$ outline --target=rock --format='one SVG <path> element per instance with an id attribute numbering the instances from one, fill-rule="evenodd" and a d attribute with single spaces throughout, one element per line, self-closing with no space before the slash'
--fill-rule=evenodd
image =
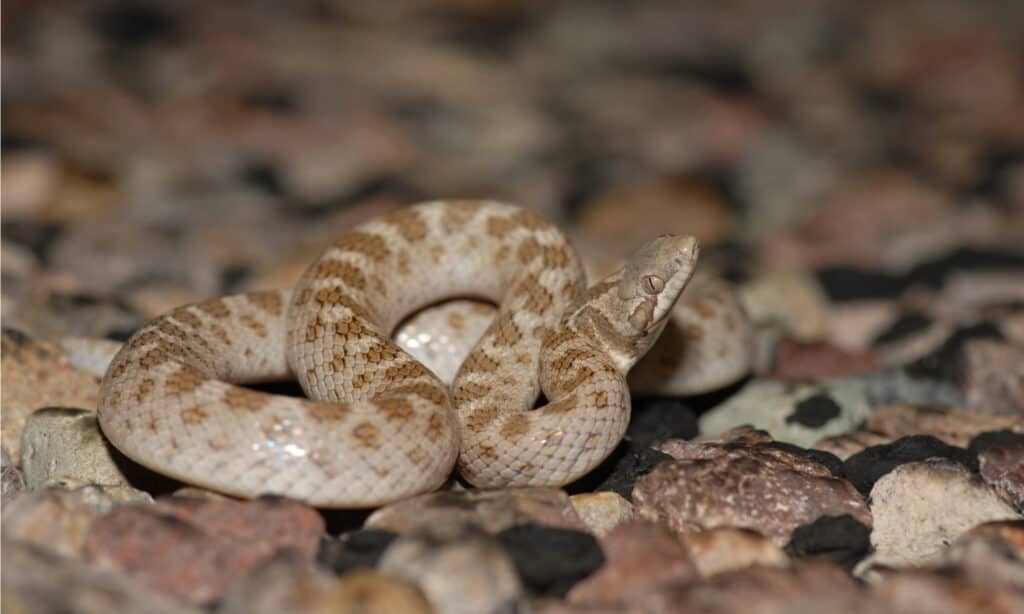
<path id="1" fill-rule="evenodd" d="M 958 328 L 935 350 L 906 366 L 906 371 L 914 377 L 922 379 L 933 379 L 963 388 L 966 395 L 966 380 L 972 369 L 967 369 L 966 348 L 971 342 L 983 340 L 1002 341 L 1002 334 L 997 326 L 989 322 L 982 322 Z M 974 366 L 979 369 L 974 372 L 976 383 L 985 382 L 994 368 L 996 372 L 1001 372 L 999 367 L 983 360 L 976 360 Z M 941 401 L 938 399 L 894 399 L 910 401 Z M 950 405 L 965 405 L 965 400 L 949 401 Z M 977 358 L 984 359 L 986 352 L 982 350 Z"/>
<path id="2" fill-rule="evenodd" d="M 843 472 L 853 485 L 862 493 L 866 495 L 870 492 L 878 479 L 901 464 L 937 457 L 949 458 L 972 470 L 977 470 L 978 465 L 976 457 L 965 449 L 947 445 L 935 438 L 927 435 L 916 435 L 901 438 L 891 443 L 870 447 L 848 457 L 843 463 Z"/>
<path id="3" fill-rule="evenodd" d="M 729 527 L 721 527 L 702 531 L 686 533 L 681 536 L 702 577 L 707 577 L 752 566 L 766 566 L 785 567 L 790 564 L 790 560 L 782 549 L 754 530 Z"/>
<path id="4" fill-rule="evenodd" d="M 784 338 L 776 347 L 773 369 L 769 376 L 774 379 L 792 381 L 809 380 L 873 372 L 884 366 L 882 359 L 870 351 L 857 353 L 848 351 L 823 343 L 801 343 Z"/>
<path id="5" fill-rule="evenodd" d="M 820 341 L 827 335 L 829 326 L 829 305 L 821 286 L 814 278 L 798 271 L 775 271 L 764 273 L 742 285 L 740 290 L 743 303 L 751 318 L 759 326 L 780 325 L 786 336 L 800 342 Z"/>
<path id="6" fill-rule="evenodd" d="M 636 480 L 649 473 L 660 463 L 670 459 L 669 455 L 651 448 L 644 447 L 637 449 L 629 449 L 620 457 L 611 459 L 612 465 L 607 476 L 593 488 L 597 491 L 610 491 L 620 495 L 628 501 L 632 501 L 632 493 Z"/>
<path id="7" fill-rule="evenodd" d="M 1024 422 L 1024 348 L 1003 342 L 985 339 L 976 339 L 966 343 L 963 349 L 963 362 L 961 378 L 968 407 L 991 414 L 1005 414 L 1013 416 Z"/>
<path id="8" fill-rule="evenodd" d="M 401 533 L 420 527 L 451 522 L 473 523 L 493 534 L 510 527 L 531 522 L 570 529 L 586 530 L 586 526 L 573 507 L 567 494 L 558 488 L 530 487 L 492 491 L 471 490 L 467 491 L 446 491 L 431 493 L 396 502 L 376 510 L 365 522 L 364 528 L 386 530 Z"/>
<path id="9" fill-rule="evenodd" d="M 634 515 L 633 505 L 619 494 L 609 491 L 586 493 L 571 496 L 570 500 L 574 508 L 586 525 L 591 533 L 600 538 L 617 525 L 632 520 Z"/>
<path id="10" fill-rule="evenodd" d="M 3 515 L 3 533 L 5 537 L 39 545 L 60 554 L 73 557 L 80 556 L 89 529 L 94 521 L 121 503 L 134 501 L 125 501 L 122 493 L 101 486 L 85 485 L 72 488 L 49 487 L 25 493 L 5 507 Z"/>
<path id="11" fill-rule="evenodd" d="M 281 548 L 293 548 L 312 561 L 325 526 L 322 517 L 308 506 L 284 499 L 265 498 L 251 501 L 218 501 L 170 497 L 158 500 L 154 505 L 119 507 L 94 522 L 89 531 L 83 549 L 85 557 L 93 563 L 121 570 L 153 591 L 196 604 L 220 598 L 233 583 Z"/>
<path id="12" fill-rule="evenodd" d="M 349 533 L 338 539 L 322 540 L 316 560 L 323 566 L 332 570 L 339 575 L 352 570 L 364 568 L 371 569 L 376 567 L 382 555 L 399 535 L 393 532 L 373 529 L 364 529 Z"/>
<path id="13" fill-rule="evenodd" d="M 102 436 L 95 412 L 80 409 L 52 407 L 36 410 L 26 420 L 22 437 L 22 464 L 28 488 L 36 488 L 53 479 L 71 478 L 103 485 L 127 485 L 126 477 L 115 461 L 115 452 Z"/>
<path id="14" fill-rule="evenodd" d="M 892 443 L 892 438 L 869 431 L 855 431 L 851 433 L 826 437 L 814 444 L 812 448 L 832 454 L 841 460 L 845 460 L 849 457 L 869 447 Z"/>
<path id="15" fill-rule="evenodd" d="M 423 525 L 407 532 L 397 539 L 388 547 L 380 561 L 380 571 L 410 581 L 419 587 L 437 612 L 445 614 L 499 613 L 517 611 L 525 607 L 525 594 L 514 564 L 497 539 L 478 527 L 456 521 L 433 525 Z"/>
<path id="16" fill-rule="evenodd" d="M 964 405 L 964 396 L 959 383 L 939 376 L 933 369 L 917 369 L 914 365 L 903 367 L 891 367 L 872 373 L 842 378 L 846 381 L 862 387 L 871 406 L 899 403 L 913 403 L 942 404 L 960 406 Z"/>
<path id="17" fill-rule="evenodd" d="M 692 582 L 700 576 L 686 548 L 668 528 L 659 524 L 643 522 L 633 522 L 620 525 L 611 530 L 602 540 L 601 544 L 605 559 L 604 564 L 595 572 L 574 586 L 568 596 L 569 602 L 583 604 L 618 605 L 625 608 L 647 594 L 659 590 L 663 585 Z"/>
<path id="18" fill-rule="evenodd" d="M 663 522 L 678 532 L 685 533 L 724 526 L 748 528 L 758 531 L 780 547 L 789 542 L 791 530 L 825 515 L 851 514 L 866 525 L 871 523 L 870 515 L 862 498 L 848 481 L 832 476 L 826 467 L 803 456 L 784 450 L 762 446 L 750 447 L 709 444 L 704 458 L 672 460 L 661 464 L 637 482 L 634 488 L 634 502 L 637 518 Z"/>
<path id="19" fill-rule="evenodd" d="M 198 610 L 189 608 L 163 596 L 152 593 L 123 575 L 107 569 L 100 569 L 75 559 L 65 557 L 37 545 L 14 540 L 4 532 L 3 551 L 2 595 L 5 611 L 13 613 L 44 612 L 73 612 L 77 614 L 103 614 L 111 612 L 145 612 L 155 614 L 198 614 Z"/>
<path id="20" fill-rule="evenodd" d="M 698 434 L 697 418 L 693 410 L 679 399 L 673 397 L 633 398 L 632 414 L 625 438 L 633 450 L 651 446 L 660 441 L 671 438 L 690 439 Z"/>
<path id="21" fill-rule="evenodd" d="M 871 592 L 888 611 L 900 613 L 924 612 L 946 614 L 972 614 L 978 612 L 989 614 L 1016 614 L 1024 610 L 1024 598 L 1018 588 L 1007 586 L 996 588 L 987 583 L 978 583 L 961 574 L 920 570 L 903 572 L 891 575 L 873 584 Z"/>
<path id="22" fill-rule="evenodd" d="M 872 564 L 901 565 L 922 565 L 935 560 L 951 542 L 968 530 L 984 522 L 1020 518 L 1014 509 L 992 492 L 976 475 L 959 463 L 943 458 L 932 459 L 902 464 L 878 479 L 871 491 L 871 508 L 874 521 L 871 542 L 875 549 Z"/>
<path id="23" fill-rule="evenodd" d="M 1024 587 L 1024 520 L 983 523 L 963 534 L 944 552 L 936 567 L 940 569 L 947 569 L 952 567 L 961 571 L 975 582 L 995 586 L 1004 585 Z"/>
<path id="24" fill-rule="evenodd" d="M 996 415 L 975 411 L 970 411 L 949 405 L 920 403 L 902 403 L 879 406 L 874 409 L 864 428 L 888 437 L 895 438 L 913 435 L 930 435 L 950 445 L 964 447 L 977 435 L 984 432 L 1002 429 L 1009 429 L 1024 433 L 1024 422 L 1019 417 L 1007 415 Z"/>
<path id="25" fill-rule="evenodd" d="M 535 594 L 550 595 L 564 597 L 572 586 L 601 566 L 604 560 L 601 548 L 594 536 L 581 531 L 551 527 L 534 524 L 526 524 L 507 529 L 498 534 L 498 539 L 509 553 L 524 584 Z"/>
<path id="26" fill-rule="evenodd" d="M 830 329 L 827 341 L 834 346 L 855 354 L 870 352 L 873 340 L 899 317 L 899 304 L 892 300 L 882 299 L 878 300 L 861 300 L 830 304 Z"/>
<path id="27" fill-rule="evenodd" d="M 981 477 L 1001 496 L 1018 510 L 1024 513 L 1024 433 L 1005 430 L 980 434 L 970 442 L 969 450 L 977 455 Z"/>
<path id="28" fill-rule="evenodd" d="M 2 420 L 2 445 L 14 459 L 21 459 L 21 436 L 25 421 L 32 412 L 39 408 L 49 406 L 63 406 L 92 408 L 96 406 L 100 380 L 93 375 L 74 369 L 61 349 L 53 343 L 33 339 L 15 330 L 4 328 L 2 335 L 2 352 L 4 359 L 0 365 L 2 380 L 0 388 L 0 403 L 3 407 Z"/>
<path id="29" fill-rule="evenodd" d="M 6 506 L 18 496 L 25 488 L 25 483 L 21 472 L 13 463 L 8 455 L 6 450 L 0 450 L 0 484 L 2 484 L 2 491 L 0 491 L 0 504 Z"/>
<path id="30" fill-rule="evenodd" d="M 410 583 L 370 570 L 353 571 L 338 579 L 317 569 L 307 558 L 290 550 L 282 550 L 270 559 L 259 565 L 232 588 L 217 611 L 222 614 L 271 614 L 281 612 L 307 612 L 311 614 L 349 613 L 354 614 L 389 614 L 393 612 L 430 614 L 433 610 L 421 591 Z"/>
<path id="31" fill-rule="evenodd" d="M 869 528 L 849 515 L 841 516 L 822 516 L 811 523 L 797 528 L 793 531 L 791 539 L 786 548 L 786 553 L 795 558 L 823 558 L 850 570 L 867 554 L 871 546 Z"/>
<path id="32" fill-rule="evenodd" d="M 61 348 L 65 352 L 72 367 L 92 374 L 100 378 L 104 376 L 107 368 L 123 344 L 117 341 L 101 338 L 67 336 L 59 338 L 58 343 Z"/>
<path id="33" fill-rule="evenodd" d="M 848 432 L 866 419 L 870 412 L 870 407 L 862 388 L 842 379 L 812 383 L 787 383 L 770 380 L 754 380 L 748 383 L 736 394 L 700 417 L 699 424 L 702 433 L 715 433 L 743 424 L 749 424 L 769 432 L 773 438 L 807 447 L 823 436 Z"/>

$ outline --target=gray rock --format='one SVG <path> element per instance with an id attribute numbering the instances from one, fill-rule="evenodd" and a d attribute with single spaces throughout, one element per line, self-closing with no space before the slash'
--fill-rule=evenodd
<path id="1" fill-rule="evenodd" d="M 51 407 L 38 410 L 32 413 L 26 422 L 22 437 L 22 465 L 27 486 L 31 489 L 37 488 L 52 480 L 64 478 L 72 478 L 103 485 L 127 485 L 126 478 L 116 463 L 111 448 L 102 435 L 94 412 L 79 409 Z"/>
<path id="2" fill-rule="evenodd" d="M 947 546 L 965 532 L 982 523 L 993 521 L 1022 518 L 1012 507 L 995 493 L 976 475 L 960 464 L 946 459 L 936 458 L 900 465 L 880 478 L 871 490 L 870 505 L 874 521 L 871 542 L 875 550 L 869 563 L 895 566 L 928 564 L 942 555 Z"/>
<path id="3" fill-rule="evenodd" d="M 501 614 L 527 611 L 526 595 L 513 562 L 496 539 L 475 525 L 456 522 L 447 522 L 432 526 L 423 526 L 400 537 L 385 551 L 379 566 L 381 571 L 409 580 L 419 586 L 438 613 L 445 614 Z"/>
<path id="4" fill-rule="evenodd" d="M 826 436 L 844 433 L 854 429 L 870 415 L 870 406 L 862 386 L 845 378 L 838 378 L 814 383 L 792 383 L 768 380 L 753 380 L 739 392 L 705 414 L 699 420 L 701 433 L 718 433 L 746 423 L 767 431 L 776 439 L 806 447 Z"/>

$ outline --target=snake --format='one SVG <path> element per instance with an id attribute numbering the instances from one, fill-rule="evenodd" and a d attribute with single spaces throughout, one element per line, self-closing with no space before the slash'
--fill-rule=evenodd
<path id="1" fill-rule="evenodd" d="M 364 222 L 337 239 L 313 262 L 293 289 L 235 294 L 179 307 L 155 318 L 135 332 L 114 356 L 101 382 L 97 411 L 103 434 L 123 455 L 159 473 L 240 498 L 272 493 L 326 508 L 368 508 L 441 488 L 456 470 L 464 480 L 479 488 L 567 485 L 600 465 L 624 436 L 630 417 L 629 371 L 656 343 L 694 272 L 700 248 L 695 237 L 663 235 L 642 246 L 616 270 L 588 287 L 579 255 L 555 223 L 520 206 L 485 199 L 422 202 Z M 447 382 L 395 341 L 393 334 L 418 312 L 454 298 L 494 304 L 488 324 Z M 298 382 L 305 398 L 267 392 L 252 384 L 290 379 Z"/>

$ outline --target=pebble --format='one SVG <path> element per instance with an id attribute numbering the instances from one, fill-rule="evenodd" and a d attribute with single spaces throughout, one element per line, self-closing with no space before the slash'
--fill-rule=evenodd
<path id="1" fill-rule="evenodd" d="M 150 592 L 124 575 L 107 569 L 99 569 L 79 560 L 61 555 L 38 545 L 13 539 L 5 531 L 3 549 L 4 570 L 2 591 L 5 610 L 12 613 L 47 612 L 73 612 L 77 614 L 106 614 L 112 612 L 143 612 L 155 614 L 200 614 L 198 610 L 177 603 L 172 599 Z"/>
<path id="2" fill-rule="evenodd" d="M 826 559 L 850 571 L 870 551 L 870 529 L 848 514 L 840 516 L 823 516 L 808 524 L 794 529 L 790 542 L 786 545 L 786 553 L 795 558 L 813 557 Z"/>
<path id="3" fill-rule="evenodd" d="M 765 447 L 710 446 L 705 458 L 672 460 L 662 463 L 635 484 L 633 496 L 637 518 L 665 523 L 680 534 L 724 526 L 748 528 L 758 531 L 780 546 L 788 544 L 792 530 L 825 515 L 838 515 L 849 513 L 865 524 L 870 524 L 871 518 L 864 500 L 849 482 L 832 476 L 826 467 L 801 455 L 784 450 Z"/>
<path id="4" fill-rule="evenodd" d="M 319 570 L 306 558 L 290 550 L 282 550 L 266 561 L 257 566 L 244 578 L 235 584 L 226 596 L 217 612 L 221 614 L 273 614 L 281 612 L 302 612 L 312 614 L 387 614 L 395 612 L 414 614 L 429 614 L 434 611 L 421 591 L 414 585 L 401 579 L 368 569 L 358 570 L 336 578 Z"/>
<path id="5" fill-rule="evenodd" d="M 91 408 L 96 406 L 99 389 L 99 380 L 96 376 L 73 368 L 62 350 L 51 342 L 34 339 L 16 330 L 4 328 L 2 335 L 2 352 L 4 359 L 0 365 L 2 381 L 0 388 L 0 403 L 3 407 L 2 422 L 2 447 L 15 459 L 21 459 L 21 437 L 27 417 L 38 408 L 50 406 L 80 407 Z"/>
<path id="6" fill-rule="evenodd" d="M 571 496 L 570 500 L 574 508 L 591 533 L 600 538 L 604 536 L 615 527 L 633 519 L 634 511 L 632 503 L 617 493 L 610 491 L 583 493 Z"/>
<path id="7" fill-rule="evenodd" d="M 787 567 L 791 562 L 784 550 L 754 530 L 730 527 L 720 527 L 701 531 L 686 533 L 681 536 L 701 575 L 707 577 L 729 571 L 733 571 L 753 566 L 764 566 Z"/>
<path id="8" fill-rule="evenodd" d="M 661 524 L 646 522 L 630 522 L 615 527 L 600 542 L 606 560 L 598 570 L 573 587 L 567 596 L 570 603 L 628 606 L 635 601 L 667 584 L 692 582 L 699 577 L 698 569 L 684 545 L 671 530 Z"/>
<path id="9" fill-rule="evenodd" d="M 769 380 L 754 380 L 749 382 L 736 394 L 700 417 L 698 421 L 702 433 L 717 433 L 745 423 L 769 432 L 773 438 L 802 446 L 808 446 L 825 436 L 844 433 L 854 429 L 870 415 L 870 406 L 862 388 L 844 379 L 810 383 L 784 382 Z"/>
<path id="10" fill-rule="evenodd" d="M 978 466 L 977 457 L 965 449 L 948 445 L 933 437 L 926 435 L 915 435 L 900 438 L 890 443 L 870 447 L 846 458 L 843 464 L 843 472 L 849 481 L 865 496 L 870 493 L 878 479 L 904 463 L 920 461 L 935 457 L 947 458 L 960 463 L 968 469 L 976 471 Z"/>
<path id="11" fill-rule="evenodd" d="M 965 393 L 967 407 L 990 414 L 1012 415 L 1024 423 L 1024 348 L 1004 342 L 984 339 L 967 341 L 962 351 L 962 372 L 960 377 Z"/>
<path id="12" fill-rule="evenodd" d="M 582 531 L 532 524 L 525 524 L 503 530 L 496 536 L 511 557 L 525 586 L 534 594 L 564 597 L 576 583 L 599 568 L 605 559 L 598 541 L 590 534 Z"/>
<path id="13" fill-rule="evenodd" d="M 154 591 L 195 604 L 207 603 L 222 597 L 231 585 L 280 548 L 294 548 L 306 559 L 313 560 L 324 526 L 323 518 L 310 507 L 284 499 L 265 498 L 251 501 L 211 500 L 172 497 L 161 499 L 149 506 L 121 506 L 95 521 L 90 528 L 83 549 L 85 557 L 92 563 L 118 569 Z"/>
<path id="14" fill-rule="evenodd" d="M 393 542 L 383 554 L 379 566 L 381 572 L 404 579 L 417 585 L 437 612 L 444 614 L 497 614 L 525 609 L 526 595 L 512 559 L 503 548 L 498 539 L 476 526 L 455 521 L 432 525 L 423 525 L 405 533 Z"/>
<path id="15" fill-rule="evenodd" d="M 959 535 L 984 522 L 1022 518 L 1011 506 L 1000 498 L 973 473 L 961 464 L 945 458 L 932 458 L 927 460 L 902 464 L 880 478 L 871 490 L 871 511 L 875 522 L 870 536 L 873 548 L 872 564 L 895 565 L 921 565 L 934 561 Z"/>
<path id="16" fill-rule="evenodd" d="M 25 483 L 23 475 L 19 468 L 15 466 L 5 450 L 0 450 L 0 485 L 2 485 L 2 490 L 0 490 L 0 504 L 6 506 L 18 496 L 25 488 Z"/>
<path id="17" fill-rule="evenodd" d="M 51 407 L 40 409 L 32 413 L 25 422 L 22 438 L 22 465 L 27 486 L 32 490 L 54 479 L 71 478 L 102 485 L 128 485 L 126 478 L 115 459 L 116 453 L 103 437 L 100 431 L 95 412 L 81 409 Z"/>
<path id="18" fill-rule="evenodd" d="M 972 411 L 949 405 L 924 403 L 900 403 L 875 407 L 863 428 L 887 437 L 896 438 L 913 435 L 930 435 L 950 445 L 964 447 L 976 436 L 984 432 L 1007 429 L 1024 432 L 1024 422 L 1019 417 L 1008 415 L 997 415 L 976 411 Z"/>
<path id="19" fill-rule="evenodd" d="M 995 491 L 1018 510 L 1024 513 L 1024 433 L 1005 430 L 980 434 L 969 442 L 969 450 L 977 455 L 981 476 Z"/>
<path id="20" fill-rule="evenodd" d="M 554 527 L 582 530 L 586 530 L 586 525 L 574 509 L 568 495 L 562 489 L 542 487 L 529 487 L 490 491 L 473 490 L 467 491 L 443 491 L 417 496 L 387 505 L 373 512 L 366 520 L 363 528 L 385 530 L 401 534 L 420 527 L 451 522 L 473 523 L 493 534 L 513 526 L 533 522 Z"/>

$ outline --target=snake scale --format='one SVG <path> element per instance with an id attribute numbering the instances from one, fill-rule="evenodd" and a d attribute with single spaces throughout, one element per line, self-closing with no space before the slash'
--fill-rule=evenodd
<path id="1" fill-rule="evenodd" d="M 441 487 L 456 464 L 462 477 L 478 487 L 567 484 L 600 464 L 622 438 L 629 420 L 630 400 L 626 374 L 657 340 L 694 271 L 699 246 L 693 237 L 662 236 L 641 247 L 619 270 L 587 288 L 579 256 L 556 225 L 526 209 L 493 201 L 437 201 L 415 205 L 361 224 L 327 248 L 291 291 L 255 292 L 228 296 L 174 309 L 139 329 L 116 355 L 102 382 L 98 410 L 101 427 L 110 441 L 128 457 L 163 474 L 228 494 L 249 497 L 271 492 L 325 507 L 369 507 Z M 440 301 L 461 297 L 481 299 L 498 306 L 491 321 L 448 384 L 392 340 L 392 334 L 409 315 Z M 238 384 L 296 378 L 308 398 L 275 395 Z M 548 402 L 533 409 L 541 391 Z"/>

